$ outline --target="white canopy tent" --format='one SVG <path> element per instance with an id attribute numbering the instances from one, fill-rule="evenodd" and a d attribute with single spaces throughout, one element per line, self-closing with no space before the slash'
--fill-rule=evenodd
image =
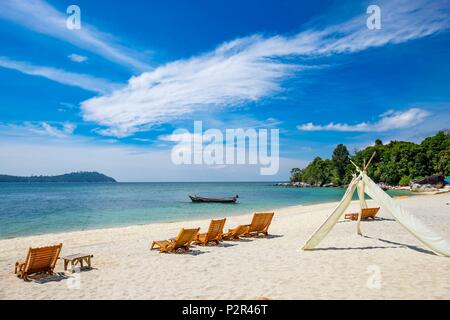
<path id="1" fill-rule="evenodd" d="M 450 243 L 437 234 L 413 215 L 408 212 L 397 203 L 374 182 L 367 174 L 365 170 L 368 166 L 365 166 L 364 170 L 360 170 L 357 166 L 358 175 L 355 175 L 340 203 L 336 207 L 333 212 L 326 220 L 313 234 L 303 247 L 302 250 L 312 250 L 322 241 L 335 225 L 351 203 L 354 192 L 357 190 L 361 208 L 367 208 L 365 197 L 365 193 L 378 203 L 380 207 L 388 212 L 407 230 L 426 246 L 438 255 L 450 257 Z M 357 233 L 361 234 L 360 226 L 361 214 L 360 209 L 357 222 Z"/>

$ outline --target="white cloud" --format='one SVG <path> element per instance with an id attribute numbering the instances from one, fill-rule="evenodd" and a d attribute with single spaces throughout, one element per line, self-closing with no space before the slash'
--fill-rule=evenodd
<path id="1" fill-rule="evenodd" d="M 346 22 L 321 29 L 310 29 L 291 36 L 278 35 L 269 37 L 255 35 L 225 43 L 211 52 L 185 60 L 175 61 L 130 79 L 127 86 L 107 95 L 90 99 L 81 104 L 84 119 L 107 127 L 100 134 L 119 136 L 127 136 L 139 131 L 147 130 L 157 124 L 169 122 L 175 119 L 225 108 L 232 108 L 251 101 L 257 101 L 271 96 L 282 90 L 282 81 L 309 67 L 297 63 L 299 58 L 322 57 L 328 55 L 355 52 L 374 47 L 403 42 L 427 36 L 449 28 L 449 14 L 447 1 L 432 2 L 420 1 L 390 1 L 381 3 L 383 21 L 381 30 L 367 30 L 366 25 L 366 12 Z"/>
<path id="2" fill-rule="evenodd" d="M 62 128 L 59 129 L 59 128 L 52 126 L 46 122 L 42 122 L 42 127 L 47 134 L 54 137 L 63 138 L 73 134 L 74 131 L 76 127 L 74 124 L 68 123 L 63 124 Z"/>
<path id="3" fill-rule="evenodd" d="M 68 109 L 72 109 L 76 108 L 76 105 L 72 103 L 64 102 L 60 102 L 60 104 L 63 108 Z"/>
<path id="4" fill-rule="evenodd" d="M 380 115 L 379 121 L 373 122 L 363 122 L 353 125 L 342 123 L 330 123 L 326 125 L 317 125 L 310 123 L 299 125 L 297 128 L 302 131 L 332 131 L 355 132 L 381 132 L 399 129 L 403 129 L 413 127 L 423 122 L 428 117 L 431 115 L 428 111 L 418 108 L 412 108 L 405 111 L 395 111 L 391 110 Z"/>
<path id="5" fill-rule="evenodd" d="M 85 56 L 80 55 L 76 54 L 70 54 L 68 57 L 71 61 L 79 63 L 82 63 L 88 60 L 89 59 Z"/>
<path id="6" fill-rule="evenodd" d="M 104 94 L 110 92 L 119 87 L 119 85 L 110 81 L 84 74 L 78 74 L 55 68 L 42 66 L 38 66 L 25 62 L 12 60 L 8 58 L 0 56 L 0 67 L 16 70 L 28 75 L 40 76 L 59 83 L 72 86 L 78 87 L 88 91 Z"/>
<path id="7" fill-rule="evenodd" d="M 66 21 L 68 17 L 65 12 L 60 12 L 44 1 L 40 0 L 14 0 L 10 1 L 0 1 L 0 18 L 13 21 L 36 32 L 42 33 L 72 44 L 81 48 L 95 53 L 111 61 L 143 71 L 151 69 L 146 63 L 141 61 L 137 52 L 131 50 L 120 44 L 111 35 L 97 30 L 83 20 L 83 7 L 81 10 L 82 28 L 79 30 L 70 30 L 66 28 Z"/>
<path id="8" fill-rule="evenodd" d="M 207 129 L 208 128 L 216 128 L 223 131 L 227 129 L 234 129 L 238 128 L 247 129 L 260 129 L 277 128 L 279 129 L 283 122 L 275 118 L 269 117 L 270 118 L 261 119 L 246 115 L 238 114 L 233 114 L 225 117 L 223 116 L 219 118 L 215 117 L 207 118 L 209 117 L 202 117 L 203 126 Z"/>
<path id="9" fill-rule="evenodd" d="M 47 122 L 26 122 L 22 124 L 10 124 L 0 123 L 0 134 L 2 137 L 17 138 L 36 138 L 45 137 L 63 139 L 72 136 L 76 128 L 75 124 L 66 122 L 64 123 L 56 123 L 50 124 Z"/>
<path id="10" fill-rule="evenodd" d="M 166 142 L 183 142 L 190 141 L 199 140 L 203 137 L 201 136 L 203 135 L 190 133 L 189 131 L 185 131 L 181 132 L 183 130 L 179 130 L 179 132 L 176 132 L 171 134 L 163 135 L 158 136 L 158 140 Z"/>
<path id="11" fill-rule="evenodd" d="M 110 128 L 104 134 L 123 136 L 129 135 L 137 131 L 145 129 L 150 125 L 166 122 L 174 118 L 208 108 L 236 105 L 246 101 L 257 101 L 268 94 L 279 90 L 280 86 L 275 79 L 281 80 L 287 74 L 299 69 L 299 67 L 270 61 L 262 57 L 256 58 L 244 52 L 235 54 L 230 51 L 220 48 L 214 53 L 184 61 L 175 62 L 156 69 L 155 71 L 130 79 L 128 86 L 109 95 L 91 99 L 82 103 L 82 108 L 85 120 L 96 122 Z"/>

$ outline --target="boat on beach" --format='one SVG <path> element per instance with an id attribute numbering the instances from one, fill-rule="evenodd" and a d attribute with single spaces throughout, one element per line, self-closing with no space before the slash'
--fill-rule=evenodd
<path id="1" fill-rule="evenodd" d="M 206 203 L 236 203 L 237 199 L 239 196 L 237 195 L 233 197 L 219 198 L 209 198 L 205 197 L 193 196 L 189 195 L 189 199 L 190 198 L 192 202 L 201 203 L 201 202 Z"/>

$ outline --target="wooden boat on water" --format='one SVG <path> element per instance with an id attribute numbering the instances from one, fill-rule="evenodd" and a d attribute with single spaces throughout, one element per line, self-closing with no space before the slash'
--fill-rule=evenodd
<path id="1" fill-rule="evenodd" d="M 189 199 L 190 198 L 192 202 L 201 203 L 236 203 L 237 199 L 239 196 L 237 195 L 233 197 L 221 198 L 208 198 L 204 197 L 194 196 L 189 195 Z"/>

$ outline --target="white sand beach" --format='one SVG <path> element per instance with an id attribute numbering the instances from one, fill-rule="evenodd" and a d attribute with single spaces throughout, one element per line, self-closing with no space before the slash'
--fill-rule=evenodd
<path id="1" fill-rule="evenodd" d="M 378 215 L 382 220 L 362 222 L 363 237 L 355 235 L 355 222 L 340 221 L 325 240 L 313 251 L 298 250 L 331 212 L 336 203 L 307 206 L 299 206 L 277 209 L 269 232 L 272 237 L 237 241 L 227 241 L 218 246 L 194 247 L 192 254 L 163 254 L 149 250 L 150 240 L 165 239 L 176 236 L 181 227 L 199 227 L 203 230 L 207 229 L 209 220 L 153 224 L 120 228 L 43 235 L 10 239 L 0 241 L 0 299 L 255 299 L 259 297 L 267 297 L 271 299 L 450 299 L 450 259 L 434 255 L 382 209 Z M 63 272 L 62 261 L 58 262 L 56 270 L 58 274 L 46 280 L 25 283 L 13 274 L 15 261 L 25 259 L 28 247 L 55 244 L 60 242 L 64 244 L 62 254 L 66 255 L 83 252 L 93 254 L 93 270 L 73 274 Z M 450 240 L 450 206 L 446 205 L 450 198 L 449 194 L 442 194 L 395 199 L 437 232 Z M 250 223 L 250 214 L 243 216 L 227 217 L 226 229 L 244 223 Z M 357 202 L 353 202 L 350 209 L 357 209 Z"/>

